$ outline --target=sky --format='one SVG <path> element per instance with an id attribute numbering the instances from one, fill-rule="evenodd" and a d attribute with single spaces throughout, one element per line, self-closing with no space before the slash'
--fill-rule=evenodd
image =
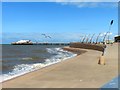
<path id="1" fill-rule="evenodd" d="M 10 43 L 18 40 L 25 39 L 29 39 L 33 41 L 42 42 L 67 42 L 80 41 L 80 38 L 85 35 L 91 35 L 95 33 L 95 37 L 94 38 L 100 33 L 102 33 L 103 34 L 109 30 L 110 23 L 111 19 L 115 21 L 111 27 L 111 38 L 116 35 L 117 35 L 118 31 L 118 8 L 117 3 L 113 2 L 64 2 L 3 2 L 2 5 L 2 43 Z M 51 36 L 53 38 L 45 38 L 40 34 L 44 33 Z M 102 37 L 104 35 L 101 35 L 101 39 Z"/>

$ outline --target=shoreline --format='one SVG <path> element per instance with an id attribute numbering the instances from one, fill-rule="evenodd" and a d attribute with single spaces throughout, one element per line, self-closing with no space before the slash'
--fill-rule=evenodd
<path id="1" fill-rule="evenodd" d="M 2 83 L 3 87 L 4 88 L 8 88 L 12 87 L 17 88 L 27 88 L 28 85 L 30 89 L 31 88 L 64 88 L 68 87 L 73 88 L 98 88 L 102 86 L 109 81 L 114 77 L 116 77 L 118 73 L 116 69 L 117 69 L 117 66 L 113 66 L 117 64 L 115 60 L 106 60 L 107 62 L 107 64 L 105 65 L 99 65 L 97 64 L 98 60 L 98 58 L 101 54 L 101 52 L 93 50 L 86 50 L 88 51 L 87 52 L 81 55 L 78 55 L 68 60 L 63 61 L 53 65 L 48 66 L 38 70 L 34 71 L 31 72 L 19 77 Z M 30 83 L 22 84 L 22 83 L 24 82 L 28 82 Z M 87 49 L 79 49 L 81 50 L 85 50 Z M 110 57 L 109 57 L 107 55 L 108 59 L 110 59 Z M 117 58 L 113 57 L 111 58 L 116 59 Z M 114 50 L 114 49 L 115 48 L 111 49 Z M 94 72 L 94 76 L 93 74 Z"/>
<path id="2" fill-rule="evenodd" d="M 76 56 L 72 56 L 74 57 L 69 57 L 66 59 L 62 61 L 53 63 L 54 64 L 47 65 L 44 67 L 42 67 L 38 69 L 25 73 L 14 77 L 3 81 L 1 83 L 0 81 L 0 85 L 2 83 L 4 83 L 8 81 L 13 80 L 20 77 L 30 73 L 32 73 L 45 68 L 49 68 L 51 66 L 62 62 L 70 59 L 76 57 Z M 65 47 L 61 48 L 66 51 L 71 52 L 75 54 L 77 54 L 77 56 L 82 54 L 82 53 L 86 53 L 82 50 L 79 50 L 79 52 L 75 51 L 76 50 L 67 49 L 68 47 L 66 45 Z M 69 51 L 69 50 L 70 50 L 71 51 Z"/>

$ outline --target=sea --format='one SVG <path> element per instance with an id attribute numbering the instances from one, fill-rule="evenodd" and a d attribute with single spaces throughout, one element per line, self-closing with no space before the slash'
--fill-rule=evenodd
<path id="1" fill-rule="evenodd" d="M 2 82 L 19 76 L 25 74 L 42 68 L 48 66 L 55 64 L 68 59 L 69 58 L 71 58 L 77 55 L 78 54 L 75 54 L 71 52 L 66 51 L 62 49 L 65 46 L 63 45 L 14 45 L 4 44 L 6 45 L 2 45 L 2 60 L 0 60 L 0 63 L 2 63 L 2 73 L 0 73 L 0 82 Z"/>

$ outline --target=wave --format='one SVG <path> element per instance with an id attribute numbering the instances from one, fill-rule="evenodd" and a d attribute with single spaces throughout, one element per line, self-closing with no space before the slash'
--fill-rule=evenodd
<path id="1" fill-rule="evenodd" d="M 30 72 L 37 70 L 50 65 L 55 64 L 59 62 L 63 61 L 72 57 L 76 56 L 77 55 L 70 52 L 66 51 L 61 48 L 46 48 L 48 53 L 52 54 L 53 56 L 51 58 L 47 59 L 44 60 L 46 61 L 42 63 L 28 64 L 24 64 L 16 65 L 12 71 L 6 74 L 0 75 L 0 82 L 2 82 L 16 77 Z M 28 57 L 26 58 L 22 58 L 26 60 L 27 59 L 31 59 Z"/>

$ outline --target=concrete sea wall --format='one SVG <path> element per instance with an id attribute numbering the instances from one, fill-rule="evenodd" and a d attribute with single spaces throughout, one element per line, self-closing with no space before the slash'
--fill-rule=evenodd
<path id="1" fill-rule="evenodd" d="M 96 50 L 104 52 L 104 50 L 106 46 L 102 44 L 97 44 L 85 43 L 76 42 L 74 43 L 70 43 L 70 47 L 77 48 L 89 49 Z"/>

